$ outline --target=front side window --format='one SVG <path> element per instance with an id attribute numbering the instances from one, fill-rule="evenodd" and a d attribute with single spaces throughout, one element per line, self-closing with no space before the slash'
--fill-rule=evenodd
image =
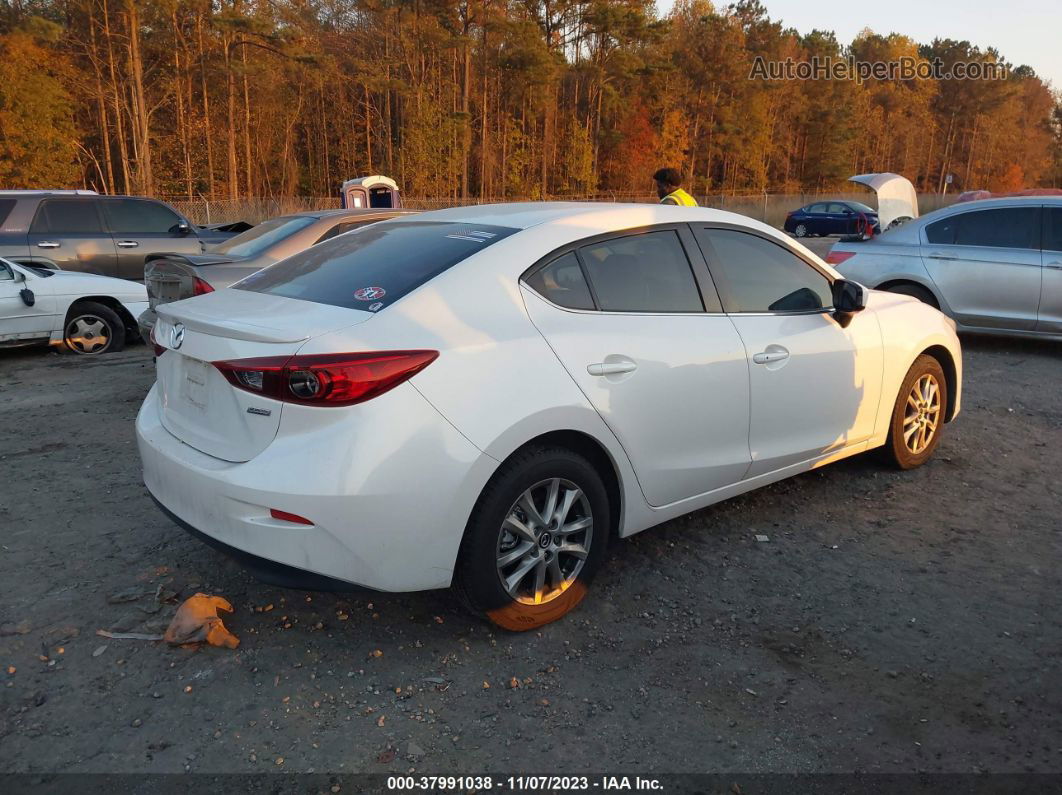
<path id="1" fill-rule="evenodd" d="M 139 199 L 109 199 L 102 202 L 110 231 L 115 234 L 128 235 L 153 234 L 175 234 L 183 220 L 174 212 L 158 202 Z"/>
<path id="2" fill-rule="evenodd" d="M 77 235 L 98 235 L 103 234 L 101 223 L 93 200 L 79 199 L 52 199 L 42 201 L 29 231 L 34 234 Z"/>
<path id="3" fill-rule="evenodd" d="M 14 270 L 5 262 L 7 261 L 0 260 L 0 281 L 10 281 L 14 280 Z"/>
<path id="4" fill-rule="evenodd" d="M 734 230 L 701 228 L 695 231 L 710 263 L 710 268 L 722 293 L 724 308 L 727 312 L 795 312 L 820 311 L 832 306 L 831 284 L 824 275 L 784 247 L 755 235 Z"/>
<path id="5" fill-rule="evenodd" d="M 704 306 L 688 260 L 677 233 L 671 229 L 627 236 L 585 246 L 580 249 L 580 255 L 597 298 L 599 309 L 606 311 L 674 313 L 679 312 L 704 312 Z"/>
<path id="6" fill-rule="evenodd" d="M 212 252 L 234 256 L 254 257 L 273 245 L 286 239 L 300 230 L 316 222 L 317 219 L 311 216 L 293 216 L 269 219 L 213 247 Z"/>
<path id="7" fill-rule="evenodd" d="M 537 271 L 526 279 L 527 284 L 548 300 L 560 306 L 573 309 L 591 310 L 595 308 L 592 296 L 575 253 L 569 252 Z"/>
<path id="8" fill-rule="evenodd" d="M 808 209 L 807 212 L 811 214 L 825 214 L 826 212 L 827 205 L 822 203 L 812 204 Z"/>
<path id="9" fill-rule="evenodd" d="M 930 224 L 926 228 L 927 241 L 931 244 L 957 245 L 1001 248 L 1040 249 L 1040 207 L 999 208 L 960 213 Z"/>
<path id="10" fill-rule="evenodd" d="M 500 226 L 447 222 L 393 221 L 374 223 L 306 249 L 240 281 L 233 288 L 366 311 L 376 311 L 385 307 L 462 261 L 520 230 Z"/>

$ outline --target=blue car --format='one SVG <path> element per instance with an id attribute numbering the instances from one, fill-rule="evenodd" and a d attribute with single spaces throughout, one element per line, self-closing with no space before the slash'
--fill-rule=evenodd
<path id="1" fill-rule="evenodd" d="M 824 201 L 810 204 L 787 214 L 783 229 L 797 237 L 839 235 L 843 236 L 864 234 L 868 224 L 875 235 L 880 233 L 878 215 L 877 211 L 861 203 L 852 201 Z"/>

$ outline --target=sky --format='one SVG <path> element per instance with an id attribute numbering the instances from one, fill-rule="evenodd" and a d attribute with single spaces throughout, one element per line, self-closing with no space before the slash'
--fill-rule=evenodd
<path id="1" fill-rule="evenodd" d="M 982 48 L 994 47 L 1013 65 L 1029 64 L 1042 79 L 1049 80 L 1057 91 L 1062 89 L 1062 0 L 912 0 L 880 0 L 876 2 L 860 2 L 856 0 L 761 0 L 771 18 L 804 34 L 814 29 L 833 30 L 842 44 L 848 44 L 862 29 L 868 27 L 879 34 L 900 33 L 926 44 L 936 37 L 966 40 Z M 675 0 L 655 0 L 662 15 L 669 11 Z M 713 0 L 717 8 L 724 8 L 731 0 Z"/>

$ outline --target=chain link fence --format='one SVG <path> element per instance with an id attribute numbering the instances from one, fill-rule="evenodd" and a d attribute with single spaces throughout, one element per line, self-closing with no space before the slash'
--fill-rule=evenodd
<path id="1" fill-rule="evenodd" d="M 194 223 L 203 225 L 243 221 L 258 223 L 272 217 L 300 212 L 340 208 L 340 199 L 336 197 L 286 197 L 281 198 L 205 199 L 174 199 L 169 202 Z M 695 197 L 702 206 L 725 210 L 757 219 L 776 227 L 781 227 L 786 214 L 813 201 L 831 200 L 856 201 L 874 206 L 874 195 L 867 192 L 817 194 L 806 193 L 700 194 Z M 407 209 L 430 210 L 466 205 L 542 200 L 538 198 L 486 197 L 466 200 L 450 197 L 403 197 L 403 204 Z M 550 196 L 549 200 L 587 202 L 654 203 L 659 200 L 655 195 L 646 193 L 598 193 L 578 196 Z M 934 193 L 918 194 L 920 214 L 924 214 L 949 204 L 955 199 L 955 195 L 942 196 Z"/>

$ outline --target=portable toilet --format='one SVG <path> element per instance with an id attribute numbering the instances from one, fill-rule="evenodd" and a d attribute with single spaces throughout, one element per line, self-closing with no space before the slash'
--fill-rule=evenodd
<path id="1" fill-rule="evenodd" d="M 366 208 L 396 208 L 401 207 L 400 192 L 396 182 L 390 178 L 379 175 L 372 175 L 345 181 L 341 188 L 341 201 L 342 207 L 347 209 Z"/>

